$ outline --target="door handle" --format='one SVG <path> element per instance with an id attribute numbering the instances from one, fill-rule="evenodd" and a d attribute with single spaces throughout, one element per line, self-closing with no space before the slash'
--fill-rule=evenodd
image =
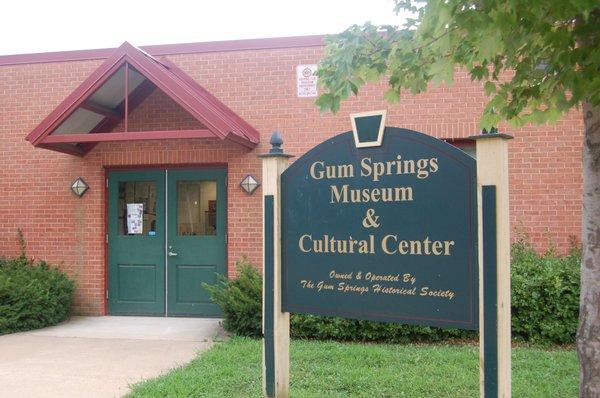
<path id="1" fill-rule="evenodd" d="M 170 257 L 174 257 L 178 256 L 178 253 L 170 251 L 168 251 L 168 256 Z"/>

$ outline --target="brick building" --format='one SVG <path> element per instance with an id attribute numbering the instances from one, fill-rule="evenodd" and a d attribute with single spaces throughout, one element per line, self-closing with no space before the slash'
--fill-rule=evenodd
<path id="1" fill-rule="evenodd" d="M 248 175 L 261 178 L 261 164 L 257 155 L 266 151 L 272 131 L 282 131 L 285 151 L 298 156 L 327 138 L 350 129 L 349 113 L 387 108 L 387 125 L 422 131 L 472 152 L 474 144 L 466 138 L 478 133 L 478 121 L 486 100 L 480 85 L 472 82 L 465 72 L 458 72 L 453 87 L 439 87 L 417 96 L 405 95 L 400 104 L 389 105 L 382 100 L 383 85 L 368 86 L 356 97 L 344 103 L 338 115 L 320 114 L 312 98 L 299 98 L 296 85 L 296 66 L 317 63 L 324 53 L 322 36 L 151 46 L 139 49 L 126 43 L 117 49 L 0 56 L 0 255 L 11 256 L 18 252 L 17 228 L 24 232 L 28 255 L 55 263 L 77 278 L 75 309 L 78 314 L 129 314 L 210 315 L 214 310 L 205 293 L 191 288 L 191 281 L 213 281 L 215 271 L 234 275 L 234 262 L 244 254 L 259 267 L 261 263 L 261 190 L 248 195 L 239 184 Z M 581 114 L 574 111 L 553 126 L 499 127 L 516 138 L 510 144 L 510 205 L 513 234 L 527 233 L 538 251 L 553 245 L 561 252 L 568 250 L 570 237 L 580 238 L 581 196 L 581 146 L 583 127 Z M 70 186 L 80 177 L 90 188 L 81 198 L 73 194 Z"/>

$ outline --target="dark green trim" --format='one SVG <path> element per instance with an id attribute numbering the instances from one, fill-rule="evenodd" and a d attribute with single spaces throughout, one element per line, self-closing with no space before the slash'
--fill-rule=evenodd
<path id="1" fill-rule="evenodd" d="M 488 134 L 483 134 L 470 136 L 467 138 L 474 140 L 484 139 L 493 138 L 497 137 L 507 139 L 513 139 L 514 137 L 508 134 L 502 133 L 490 133 Z"/>
<path id="2" fill-rule="evenodd" d="M 264 197 L 264 256 L 265 260 L 264 267 L 265 288 L 264 317 L 265 370 L 266 382 L 266 393 L 268 397 L 272 397 L 275 393 L 274 346 L 274 198 L 271 194 Z"/>
<path id="3" fill-rule="evenodd" d="M 273 154 L 269 153 L 265 153 L 267 154 L 261 154 L 257 156 L 260 158 L 275 158 L 279 157 L 284 158 L 292 158 L 296 156 L 294 155 L 278 153 Z"/>
<path id="4" fill-rule="evenodd" d="M 356 132 L 358 139 L 358 144 L 366 144 L 364 143 L 372 144 L 376 143 L 378 140 L 382 122 L 384 118 L 384 112 L 380 113 L 375 115 L 365 116 L 355 115 L 357 116 L 350 116 L 354 119 L 354 123 L 356 127 Z"/>
<path id="5" fill-rule="evenodd" d="M 484 323 L 483 327 L 484 333 L 484 392 L 486 398 L 494 398 L 498 397 L 498 355 L 497 304 L 497 248 L 496 191 L 496 185 L 482 186 L 482 217 L 483 239 L 483 295 Z"/>

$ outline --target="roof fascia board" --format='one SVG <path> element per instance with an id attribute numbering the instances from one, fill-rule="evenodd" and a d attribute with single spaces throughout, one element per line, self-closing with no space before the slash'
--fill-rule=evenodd
<path id="1" fill-rule="evenodd" d="M 248 149 L 253 149 L 259 144 L 243 138 L 241 136 L 233 134 L 234 133 L 229 133 L 225 139 L 235 143 Z"/>
<path id="2" fill-rule="evenodd" d="M 41 144 L 36 147 L 39 148 L 48 149 L 50 150 L 80 157 L 84 156 L 86 152 L 82 149 L 81 149 L 74 147 L 67 146 L 64 144 Z"/>
<path id="3" fill-rule="evenodd" d="M 167 60 L 160 61 L 126 42 L 116 50 L 114 54 L 101 65 L 86 79 L 25 138 L 35 146 L 46 144 L 56 148 L 56 144 L 76 141 L 66 141 L 60 136 L 54 137 L 50 134 L 71 114 L 80 106 L 125 63 L 129 64 L 184 109 L 207 127 L 211 131 L 213 136 L 223 139 L 229 139 L 247 147 L 255 147 L 259 140 L 259 135 L 257 131 L 216 98 Z M 72 135 L 71 139 L 79 136 L 81 142 L 97 142 L 108 137 L 97 135 L 102 133 L 93 133 L 94 138 L 81 135 Z M 87 145 L 81 149 L 83 154 L 87 153 L 94 145 Z"/>
<path id="4" fill-rule="evenodd" d="M 178 84 L 176 85 L 171 83 L 172 77 L 166 75 L 165 72 L 154 62 L 160 62 L 149 59 L 140 59 L 146 55 L 134 51 L 129 55 L 131 65 L 155 84 L 158 88 L 162 90 L 193 116 L 208 127 L 220 138 L 224 139 L 229 131 L 227 124 L 221 120 L 217 120 L 217 118 L 212 116 L 216 111 L 210 108 L 195 98 L 194 93 L 187 89 L 184 85 Z M 196 111 L 195 105 L 206 110 L 206 115 Z M 197 102 L 193 105 L 189 102 Z"/>
<path id="5" fill-rule="evenodd" d="M 226 123 L 228 127 L 232 124 L 238 128 L 240 134 L 242 134 L 253 143 L 258 143 L 260 139 L 260 135 L 258 131 L 233 111 L 217 98 L 184 72 L 172 62 L 166 58 L 162 60 L 176 77 L 195 89 L 197 91 L 193 94 L 208 108 L 211 108 L 211 115 L 226 117 Z M 230 128 L 227 133 L 231 132 Z"/>
<path id="6" fill-rule="evenodd" d="M 112 57 L 107 60 L 86 79 L 25 138 L 35 146 L 43 142 L 48 143 L 46 139 L 51 133 L 56 128 L 79 106 L 83 104 L 88 97 L 92 93 L 105 82 L 125 63 L 129 63 L 168 95 L 197 119 L 204 123 L 205 117 L 194 110 L 193 106 L 183 99 L 181 90 L 169 83 L 164 72 L 156 63 L 158 61 L 138 51 L 134 46 L 125 42 L 115 52 Z M 226 133 L 223 133 L 223 125 L 212 129 L 215 135 L 222 139 L 226 138 Z"/>
<path id="7" fill-rule="evenodd" d="M 92 93 L 113 75 L 123 63 L 121 61 L 124 56 L 124 51 L 116 51 L 114 55 L 108 59 L 68 95 L 66 99 L 61 102 L 33 131 L 26 136 L 26 140 L 30 142 L 35 146 L 61 123 Z"/>
<path id="8" fill-rule="evenodd" d="M 190 43 L 157 45 L 142 46 L 141 49 L 153 56 L 160 56 L 199 53 L 264 50 L 306 47 L 323 47 L 325 35 L 312 35 L 310 36 L 301 36 L 249 39 Z M 38 53 L 7 55 L 0 55 L 0 66 L 46 63 L 63 62 L 69 62 L 106 59 L 114 53 L 115 48 L 106 48 L 102 49 L 95 49 Z"/>
<path id="9" fill-rule="evenodd" d="M 75 134 L 66 134 L 46 137 L 43 145 L 63 143 L 74 143 L 119 141 L 151 140 L 170 139 L 199 138 L 215 138 L 214 134 L 208 130 L 200 129 L 202 130 L 177 130 L 155 131 L 118 132 L 87 134 L 89 133 Z"/>

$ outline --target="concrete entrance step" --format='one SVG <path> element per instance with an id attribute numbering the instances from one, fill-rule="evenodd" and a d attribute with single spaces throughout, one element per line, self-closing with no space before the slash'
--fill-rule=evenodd
<path id="1" fill-rule="evenodd" d="M 53 337 L 84 338 L 113 339 L 146 340 L 191 341 L 202 342 L 223 340 L 226 336 L 220 325 L 221 319 L 213 318 L 185 318 L 163 317 L 117 316 L 86 317 L 74 316 L 59 325 L 29 332 L 30 335 Z"/>
<path id="2" fill-rule="evenodd" d="M 211 347 L 213 342 L 225 338 L 217 319 L 182 318 L 120 317 L 109 316 L 105 317 L 73 317 L 59 325 L 39 330 L 0 336 L 0 397 L 104 398 L 119 397 L 127 393 L 131 384 L 147 378 L 155 377 L 175 367 L 180 366 L 194 359 L 198 353 Z"/>

